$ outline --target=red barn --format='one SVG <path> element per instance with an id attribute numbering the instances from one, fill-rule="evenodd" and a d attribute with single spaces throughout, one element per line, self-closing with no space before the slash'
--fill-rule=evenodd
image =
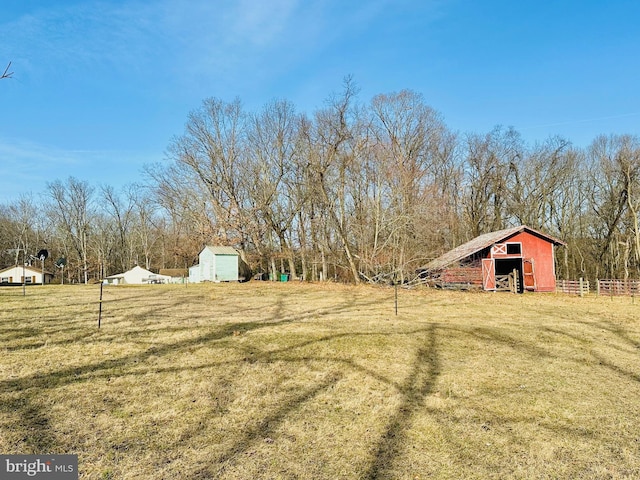
<path id="1" fill-rule="evenodd" d="M 482 235 L 448 252 L 431 262 L 423 268 L 422 276 L 437 284 L 445 286 L 463 286 L 483 288 L 485 290 L 497 290 L 506 289 L 504 281 L 512 282 L 511 286 L 519 291 L 554 292 L 556 287 L 554 247 L 567 245 L 564 242 L 526 226 L 518 226 Z"/>

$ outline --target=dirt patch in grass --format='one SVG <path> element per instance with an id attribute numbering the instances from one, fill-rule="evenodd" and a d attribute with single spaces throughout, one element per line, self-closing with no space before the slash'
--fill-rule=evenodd
<path id="1" fill-rule="evenodd" d="M 640 334 L 639 307 L 628 298 L 463 293 L 426 290 L 400 290 L 398 316 L 394 314 L 393 290 L 385 288 L 250 282 L 246 284 L 209 284 L 178 286 L 107 287 L 104 291 L 102 327 L 97 329 L 99 286 L 49 286 L 28 288 L 24 297 L 17 289 L 0 288 L 0 453 L 78 453 L 81 479 L 329 478 L 640 478 Z"/>

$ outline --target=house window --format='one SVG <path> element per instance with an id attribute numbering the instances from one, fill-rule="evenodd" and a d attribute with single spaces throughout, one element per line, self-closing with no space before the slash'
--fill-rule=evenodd
<path id="1" fill-rule="evenodd" d="M 28 277 L 25 278 L 25 282 L 23 283 L 30 284 L 31 284 L 33 279 L 33 278 L 28 276 Z"/>
<path id="2" fill-rule="evenodd" d="M 1 277 L 0 279 L 0 283 L 8 283 L 10 282 L 9 277 Z"/>
<path id="3" fill-rule="evenodd" d="M 507 243 L 506 246 L 506 251 L 507 255 L 521 255 L 522 253 L 522 247 L 521 243 Z"/>

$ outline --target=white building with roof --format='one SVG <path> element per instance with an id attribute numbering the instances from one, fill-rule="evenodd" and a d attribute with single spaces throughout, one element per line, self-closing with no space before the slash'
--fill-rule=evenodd
<path id="1" fill-rule="evenodd" d="M 171 277 L 166 275 L 154 274 L 154 273 L 139 266 L 135 266 L 135 267 L 126 272 L 109 276 L 104 278 L 103 282 L 109 284 L 117 285 L 122 284 L 145 284 L 166 283 L 170 283 Z"/>
<path id="2" fill-rule="evenodd" d="M 42 269 L 35 268 L 31 266 L 23 266 L 13 266 L 0 270 L 0 284 L 43 284 L 43 273 Z M 44 284 L 52 283 L 53 275 L 51 272 L 44 270 Z"/>

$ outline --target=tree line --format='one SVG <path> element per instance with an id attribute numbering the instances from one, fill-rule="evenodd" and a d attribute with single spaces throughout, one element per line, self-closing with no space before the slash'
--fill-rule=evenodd
<path id="1" fill-rule="evenodd" d="M 365 282 L 407 281 L 432 258 L 482 233 L 524 224 L 564 240 L 568 245 L 558 250 L 556 270 L 559 278 L 637 278 L 640 271 L 640 139 L 631 135 L 598 136 L 587 148 L 575 148 L 570 141 L 555 135 L 535 144 L 526 143 L 515 129 L 498 127 L 486 133 L 458 133 L 448 128 L 439 112 L 427 105 L 422 95 L 409 90 L 378 95 L 363 104 L 352 80 L 346 78 L 342 91 L 329 97 L 322 107 L 309 115 L 298 112 L 288 100 L 273 100 L 256 112 L 245 111 L 240 100 L 207 99 L 188 116 L 184 132 L 171 140 L 164 161 L 145 167 L 144 180 L 117 192 L 111 186 L 95 186 L 73 177 L 49 183 L 37 204 L 32 193 L 0 207 L 0 267 L 21 263 L 26 254 L 46 246 L 55 258 L 66 258 L 68 281 L 87 282 L 140 265 L 149 269 L 186 268 L 194 264 L 203 244 L 234 245 L 255 273 L 289 273 L 296 279 Z"/>

